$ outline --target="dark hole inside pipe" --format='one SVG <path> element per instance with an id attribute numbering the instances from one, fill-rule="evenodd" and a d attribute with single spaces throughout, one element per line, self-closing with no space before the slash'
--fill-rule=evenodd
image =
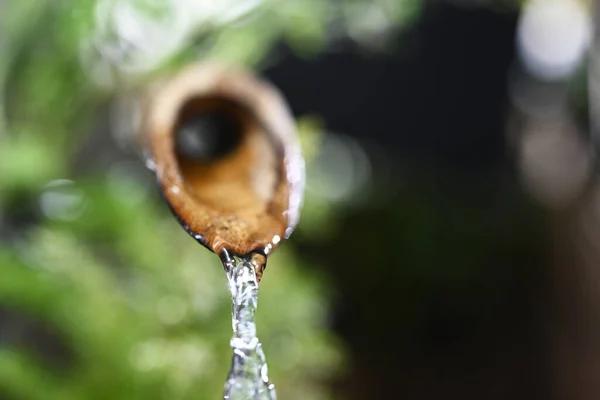
<path id="1" fill-rule="evenodd" d="M 203 101 L 194 101 L 183 107 L 175 132 L 175 151 L 181 157 L 190 161 L 205 163 L 213 162 L 234 152 L 241 144 L 243 135 L 242 124 L 236 111 L 231 104 L 221 104 L 217 106 L 203 106 Z"/>

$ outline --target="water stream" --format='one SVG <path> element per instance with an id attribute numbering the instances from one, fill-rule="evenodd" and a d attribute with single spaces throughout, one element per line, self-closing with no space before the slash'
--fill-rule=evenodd
<path id="1" fill-rule="evenodd" d="M 277 400 L 274 385 L 269 382 L 266 360 L 261 344 L 257 337 L 254 317 L 258 300 L 258 284 L 253 264 L 248 259 L 233 257 L 225 260 L 224 265 L 227 275 L 232 296 L 232 319 L 233 337 L 230 343 L 233 351 L 232 362 L 228 377 L 225 386 L 224 400 Z"/>

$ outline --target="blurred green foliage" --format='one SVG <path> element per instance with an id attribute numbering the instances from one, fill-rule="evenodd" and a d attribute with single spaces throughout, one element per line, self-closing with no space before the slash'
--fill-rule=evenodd
<path id="1" fill-rule="evenodd" d="M 167 398 L 172 399 L 219 398 L 230 359 L 230 301 L 224 274 L 218 258 L 197 245 L 156 202 L 135 195 L 136 182 L 127 180 L 107 183 L 99 178 L 78 185 L 84 196 L 85 211 L 73 222 L 45 222 L 29 230 L 25 239 L 16 246 L 1 246 L 0 251 L 0 307 L 19 312 L 52 326 L 69 349 L 65 367 L 59 369 L 49 360 L 16 343 L 4 343 L 0 350 L 0 392 L 17 399 Z M 340 360 L 336 342 L 325 330 L 327 313 L 323 283 L 314 277 L 306 276 L 301 264 L 285 246 L 270 262 L 272 266 L 262 285 L 258 324 L 270 364 L 273 380 L 277 382 L 281 396 L 292 399 L 324 397 L 318 381 L 334 372 Z"/>
<path id="2" fill-rule="evenodd" d="M 0 62 L 0 77 L 3 87 L 0 139 L 0 314 L 0 399 L 212 399 L 221 397 L 230 359 L 230 298 L 220 260 L 194 242 L 179 227 L 157 195 L 145 185 L 151 180 L 150 172 L 140 180 L 134 175 L 79 170 L 74 164 L 83 143 L 91 136 L 98 108 L 123 93 L 139 89 L 149 81 L 198 58 L 217 58 L 259 69 L 273 45 L 282 38 L 295 50 L 304 55 L 319 51 L 328 40 L 328 23 L 340 16 L 331 3 L 313 0 L 279 3 L 267 0 L 241 17 L 226 21 L 209 20 L 190 28 L 187 38 L 140 71 L 132 70 L 128 51 L 111 58 L 97 50 L 106 44 L 113 51 L 121 38 L 109 29 L 102 30 L 96 14 L 100 2 L 22 0 L 6 3 L 1 17 L 4 45 Z M 326 381 L 337 373 L 343 365 L 340 345 L 327 329 L 328 297 L 325 280 L 303 266 L 301 258 L 287 242 L 272 258 L 261 287 L 257 324 L 269 362 L 271 379 L 277 386 L 280 399 L 327 399 Z M 323 200 L 309 196 L 301 230 L 318 233 L 332 209 Z M 143 15 L 159 19 L 174 14 L 168 3 L 143 1 L 105 2 L 109 8 L 128 3 Z M 309 159 L 317 147 L 319 126 L 310 120 L 300 126 Z M 44 196 L 55 191 L 71 197 L 71 201 L 45 204 Z M 25 208 L 29 223 L 13 218 L 15 208 Z M 54 189 L 45 185 L 57 179 L 68 179 L 72 182 Z M 25 332 L 17 329 L 21 320 L 33 321 Z M 359 7 L 362 2 L 347 2 L 348 9 Z M 31 330 L 45 335 L 32 339 Z M 398 12 L 398 21 L 408 18 Z"/>

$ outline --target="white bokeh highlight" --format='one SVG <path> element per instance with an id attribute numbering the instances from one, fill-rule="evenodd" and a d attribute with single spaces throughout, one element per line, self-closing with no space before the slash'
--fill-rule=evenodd
<path id="1" fill-rule="evenodd" d="M 589 45 L 592 32 L 592 19 L 582 2 L 574 0 L 532 0 L 525 4 L 519 24 L 517 35 L 517 44 L 522 61 L 529 72 L 541 79 L 552 80 L 562 79 L 572 75 L 574 71 L 581 63 Z"/>

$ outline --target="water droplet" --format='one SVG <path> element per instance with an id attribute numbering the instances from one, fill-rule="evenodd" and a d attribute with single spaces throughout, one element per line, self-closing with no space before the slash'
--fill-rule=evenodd
<path id="1" fill-rule="evenodd" d="M 268 255 L 272 250 L 273 246 L 270 242 L 269 245 L 268 243 L 264 250 L 265 255 Z"/>
<path id="2" fill-rule="evenodd" d="M 267 364 L 264 364 L 261 369 L 261 377 L 263 381 L 263 382 L 268 383 L 269 380 L 268 375 L 268 368 Z"/>
<path id="3" fill-rule="evenodd" d="M 156 171 L 156 164 L 153 158 L 149 149 L 145 148 L 142 151 L 142 155 L 146 168 L 147 168 L 152 171 Z"/>

